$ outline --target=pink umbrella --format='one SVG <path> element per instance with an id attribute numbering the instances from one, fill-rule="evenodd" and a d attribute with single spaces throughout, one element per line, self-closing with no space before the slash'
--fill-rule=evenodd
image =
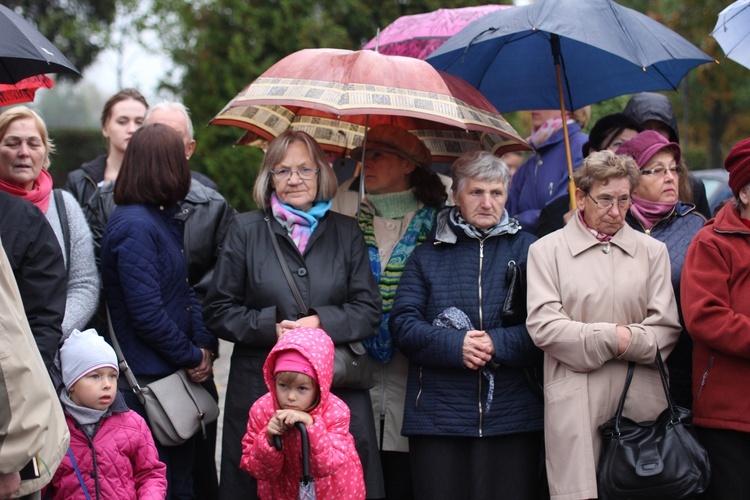
<path id="1" fill-rule="evenodd" d="M 440 9 L 427 13 L 404 16 L 397 19 L 385 28 L 379 35 L 368 42 L 363 48 L 373 50 L 377 49 L 381 54 L 406 56 L 420 59 L 424 59 L 451 37 L 471 22 L 491 12 L 511 7 L 510 5 L 482 5 L 469 7 L 449 9 Z"/>

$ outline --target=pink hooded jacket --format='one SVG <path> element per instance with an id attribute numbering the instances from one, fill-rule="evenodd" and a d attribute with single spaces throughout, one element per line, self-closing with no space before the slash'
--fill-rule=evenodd
<path id="1" fill-rule="evenodd" d="M 282 435 L 283 451 L 279 452 L 267 443 L 266 432 L 267 425 L 279 407 L 275 391 L 275 379 L 273 373 L 277 356 L 280 351 L 293 349 L 302 354 L 314 366 L 320 386 L 320 402 L 310 413 L 315 423 L 308 427 L 310 450 L 310 467 L 318 499 L 365 499 L 365 489 L 362 466 L 355 448 L 353 437 L 349 432 L 350 412 L 346 404 L 330 392 L 333 375 L 334 346 L 329 336 L 322 329 L 298 328 L 284 335 L 277 343 L 267 358 L 263 368 L 265 382 L 270 392 L 258 399 L 250 409 L 247 430 L 242 442 L 243 451 L 240 466 L 258 480 L 258 494 L 261 499 L 297 499 L 302 473 L 300 433 L 295 429 Z"/>
<path id="2" fill-rule="evenodd" d="M 115 412 L 101 421 L 100 426 L 93 439 L 93 444 L 91 448 L 87 437 L 69 414 L 65 414 L 71 437 L 70 446 L 91 498 L 96 499 L 95 481 L 92 475 L 94 468 L 92 448 L 96 454 L 96 462 L 99 479 L 100 499 L 135 500 L 161 500 L 165 498 L 167 486 L 165 464 L 160 461 L 151 433 L 144 419 L 134 411 L 128 410 L 124 412 Z M 56 472 L 48 489 L 52 499 L 86 499 L 73 467 L 70 458 L 66 455 Z"/>

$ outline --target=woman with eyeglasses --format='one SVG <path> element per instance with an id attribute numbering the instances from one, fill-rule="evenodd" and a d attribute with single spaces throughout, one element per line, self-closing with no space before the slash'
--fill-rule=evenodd
<path id="1" fill-rule="evenodd" d="M 356 219 L 331 211 L 330 206 L 338 185 L 335 175 L 318 143 L 305 132 L 287 131 L 270 143 L 256 181 L 253 194 L 259 210 L 235 216 L 220 253 L 204 304 L 204 318 L 209 329 L 219 337 L 234 343 L 224 412 L 220 488 L 221 500 L 257 498 L 257 482 L 239 467 L 242 438 L 246 431 L 249 410 L 253 402 L 267 392 L 262 373 L 264 361 L 279 337 L 296 327 L 322 328 L 337 345 L 374 337 L 380 324 L 381 296 L 371 272 L 367 246 Z M 363 466 L 368 497 L 383 497 L 383 485 L 370 395 L 367 389 L 335 388 L 331 390 L 347 404 L 351 412 L 350 428 Z M 274 248 L 275 239 L 308 311 L 301 314 Z"/>
<path id="2" fill-rule="evenodd" d="M 668 249 L 671 263 L 671 280 L 680 312 L 680 279 L 688 247 L 693 238 L 705 223 L 704 217 L 696 210 L 694 205 L 680 202 L 681 149 L 678 144 L 670 141 L 656 131 L 645 130 L 620 146 L 615 154 L 633 157 L 641 171 L 640 180 L 633 193 L 631 207 L 626 216 L 626 223 L 637 231 L 645 233 L 666 244 Z M 681 318 L 682 331 L 678 343 L 667 361 L 670 377 L 670 391 L 675 403 L 686 408 L 692 408 L 692 341 Z"/>
<path id="3" fill-rule="evenodd" d="M 615 415 L 630 361 L 637 363 L 625 409 L 628 417 L 636 421 L 651 421 L 668 405 L 655 362 L 657 345 L 666 358 L 678 339 L 680 328 L 677 308 L 671 281 L 668 250 L 664 244 L 635 230 L 625 223 L 632 195 L 639 184 L 638 166 L 632 158 L 605 150 L 590 154 L 575 173 L 577 212 L 564 228 L 542 238 L 530 246 L 528 264 L 527 328 L 535 344 L 544 351 L 545 440 L 548 481 L 552 498 L 598 498 L 596 471 L 601 449 L 601 439 L 598 427 Z"/>

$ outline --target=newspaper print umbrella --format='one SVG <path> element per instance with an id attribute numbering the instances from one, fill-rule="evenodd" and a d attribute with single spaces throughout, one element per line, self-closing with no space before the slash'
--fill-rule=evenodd
<path id="1" fill-rule="evenodd" d="M 20 16 L 5 6 L 0 4 L 0 83 L 12 84 L 28 77 L 41 74 L 70 72 L 80 74 L 71 62 L 48 40 L 35 28 Z"/>
<path id="2" fill-rule="evenodd" d="M 35 75 L 24 79 L 14 84 L 0 84 L 0 107 L 27 102 L 33 102 L 35 97 L 36 91 L 41 88 L 51 89 L 54 85 L 55 81 L 45 75 Z"/>
<path id="3" fill-rule="evenodd" d="M 529 148 L 515 130 L 479 92 L 458 77 L 437 71 L 424 61 L 400 56 L 389 56 L 365 50 L 353 51 L 334 49 L 306 49 L 294 53 L 279 61 L 237 95 L 211 120 L 211 124 L 236 126 L 244 128 L 259 138 L 272 140 L 294 124 L 304 127 L 330 151 L 343 152 L 363 144 L 366 129 L 378 123 L 393 123 L 410 130 L 477 132 L 475 138 L 481 138 L 481 132 L 498 136 L 493 142 L 510 148 L 525 149 Z M 470 134 L 458 137 L 466 142 Z M 450 134 L 433 132 L 436 136 Z"/>
<path id="4" fill-rule="evenodd" d="M 284 106 L 248 106 L 233 108 L 231 116 L 218 114 L 211 123 L 233 125 L 249 128 L 237 142 L 238 145 L 248 145 L 266 148 L 268 142 L 288 129 L 304 131 L 316 139 L 323 149 L 330 154 L 345 157 L 354 149 L 363 145 L 368 121 L 369 127 L 381 124 L 395 125 L 408 130 L 423 141 L 432 154 L 433 162 L 452 162 L 466 152 L 484 150 L 499 155 L 512 151 L 522 151 L 531 149 L 521 137 L 509 126 L 506 134 L 462 130 L 425 120 L 391 115 L 376 115 L 368 116 L 358 115 L 337 117 L 336 115 L 303 108 L 298 110 L 296 114 Z"/>
<path id="5" fill-rule="evenodd" d="M 471 22 L 491 12 L 512 7 L 509 5 L 481 5 L 449 9 L 441 9 L 431 12 L 400 17 L 390 24 L 362 48 L 369 50 L 375 50 L 381 54 L 406 56 L 420 59 L 424 59 L 449 39 Z"/>
<path id="6" fill-rule="evenodd" d="M 745 67 L 750 69 L 750 0 L 738 0 L 722 10 L 718 16 L 718 21 L 711 35 L 713 36 L 722 48 L 726 56 Z"/>

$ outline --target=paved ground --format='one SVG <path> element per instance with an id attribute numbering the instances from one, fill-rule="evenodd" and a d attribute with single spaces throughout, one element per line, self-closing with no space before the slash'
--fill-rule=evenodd
<path id="1" fill-rule="evenodd" d="M 216 452 L 217 471 L 220 466 L 221 444 L 221 440 L 223 424 L 223 411 L 228 377 L 230 361 L 233 347 L 232 343 L 221 340 L 219 340 L 220 346 L 219 348 L 220 356 L 214 364 L 214 377 L 219 396 L 219 406 L 222 411 L 219 417 L 218 424 L 218 432 Z"/>

